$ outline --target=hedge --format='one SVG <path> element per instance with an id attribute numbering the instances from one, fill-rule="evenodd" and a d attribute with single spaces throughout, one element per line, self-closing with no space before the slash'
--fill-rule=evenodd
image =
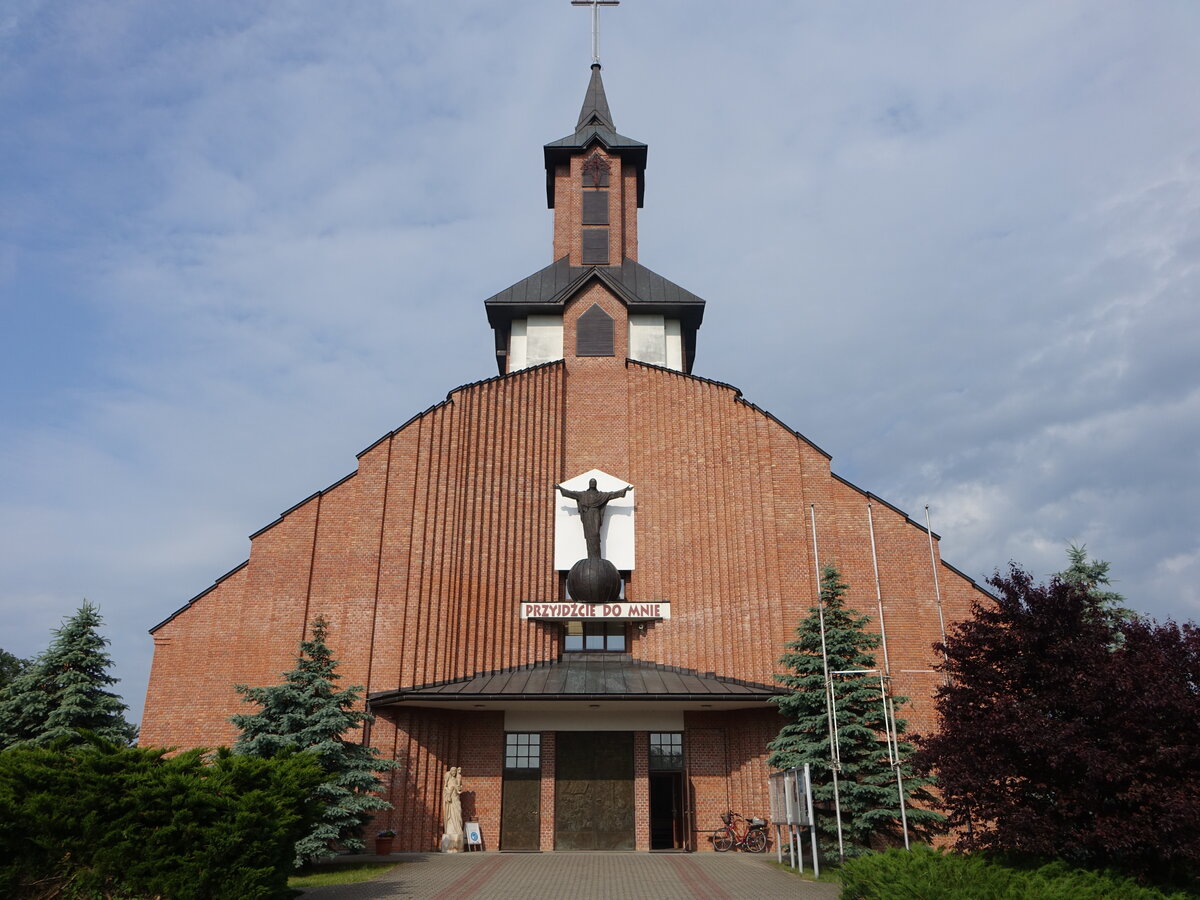
<path id="1" fill-rule="evenodd" d="M 1075 869 L 1062 862 L 1052 862 L 1036 868 L 1025 869 L 1008 866 L 979 854 L 968 855 L 937 851 L 927 847 L 915 847 L 912 851 L 894 850 L 849 860 L 842 869 L 842 900 L 1187 900 L 1196 896 L 1191 893 L 1167 893 L 1138 883 L 1118 874 Z"/>
<path id="2" fill-rule="evenodd" d="M 166 751 L 123 747 L 96 739 L 86 746 L 0 751 L 0 895 L 15 898 L 128 898 L 151 897 L 175 900 L 269 900 L 288 896 L 286 881 L 293 864 L 293 843 L 307 831 L 318 812 L 307 798 L 323 776 L 316 762 L 303 754 L 270 760 L 232 756 L 223 750 L 211 756 L 198 749 L 168 758 Z"/>

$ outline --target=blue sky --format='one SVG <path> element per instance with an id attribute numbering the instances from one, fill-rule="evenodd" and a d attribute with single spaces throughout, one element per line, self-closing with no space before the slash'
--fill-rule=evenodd
<path id="1" fill-rule="evenodd" d="M 495 374 L 482 300 L 552 260 L 541 145 L 572 131 L 591 63 L 587 13 L 562 0 L 517 3 L 111 2 L 92 5 L 10 0 L 0 7 L 0 294 L 7 326 L 0 337 L 0 647 L 31 656 L 84 597 L 101 605 L 125 699 L 139 715 L 152 653 L 147 630 L 248 555 L 248 534 L 354 468 L 354 454 L 460 384 Z M 618 130 L 650 145 L 640 261 L 709 301 L 694 372 L 730 383 L 833 454 L 833 470 L 921 518 L 928 503 L 945 559 L 978 579 L 1014 559 L 1040 575 L 1060 569 L 1070 540 L 1109 560 L 1131 606 L 1159 618 L 1200 619 L 1200 108 L 1200 7 L 1193 2 L 829 3 L 627 0 L 603 16 L 604 77 Z"/>

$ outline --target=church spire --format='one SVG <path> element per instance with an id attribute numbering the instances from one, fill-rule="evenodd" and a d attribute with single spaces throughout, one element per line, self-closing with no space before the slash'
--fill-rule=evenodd
<path id="1" fill-rule="evenodd" d="M 590 125 L 598 125 L 614 132 L 616 131 L 612 118 L 601 77 L 601 64 L 595 61 L 591 66 L 591 77 L 587 88 L 576 128 L 577 132 Z"/>

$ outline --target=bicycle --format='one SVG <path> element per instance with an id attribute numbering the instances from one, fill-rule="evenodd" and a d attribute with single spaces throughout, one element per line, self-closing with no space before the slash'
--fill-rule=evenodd
<path id="1" fill-rule="evenodd" d="M 768 843 L 767 824 L 765 820 L 755 817 L 748 819 L 730 810 L 720 816 L 724 826 L 715 831 L 712 838 L 714 850 L 724 852 L 734 848 L 760 854 L 766 850 Z"/>

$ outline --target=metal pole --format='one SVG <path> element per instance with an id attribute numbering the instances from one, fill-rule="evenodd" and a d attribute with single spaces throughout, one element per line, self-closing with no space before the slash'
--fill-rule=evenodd
<path id="1" fill-rule="evenodd" d="M 926 516 L 926 524 L 935 591 L 935 596 L 939 619 L 943 647 L 946 640 L 946 634 L 939 580 L 938 576 L 937 565 L 930 522 L 929 507 L 927 503 L 924 508 Z M 943 673 L 945 684 L 949 683 L 948 671 Z M 948 656 L 943 649 L 944 660 L 948 665 Z"/>
<path id="2" fill-rule="evenodd" d="M 876 541 L 873 523 L 873 504 L 868 500 L 867 509 L 876 589 L 884 667 L 880 677 L 885 729 L 888 745 L 889 761 L 894 769 L 896 777 L 905 848 L 910 849 L 909 835 L 907 825 L 906 804 L 900 767 L 900 760 L 898 746 L 898 732 L 896 728 L 894 709 L 890 694 L 890 660 L 888 651 Z"/>
<path id="3" fill-rule="evenodd" d="M 882 673 L 880 679 L 881 700 L 883 707 L 884 720 L 888 741 L 889 759 L 894 769 L 897 785 L 905 849 L 911 849 L 907 823 L 906 802 L 901 771 L 901 761 L 898 746 L 898 730 L 896 724 L 894 706 L 891 696 L 886 689 L 885 680 Z"/>
<path id="4" fill-rule="evenodd" d="M 819 879 L 819 857 L 815 818 L 813 808 L 812 789 L 810 765 L 806 762 L 803 768 L 806 793 L 806 801 L 808 814 L 814 870 L 814 876 Z"/>
<path id="5" fill-rule="evenodd" d="M 890 678 L 890 665 L 882 600 L 880 573 L 877 556 L 875 533 L 873 526 L 873 517 L 872 504 L 868 501 L 867 505 L 869 529 L 871 545 L 880 629 L 884 666 L 884 671 Z"/>
<path id="6" fill-rule="evenodd" d="M 815 503 L 810 503 L 810 514 L 813 548 L 813 558 L 816 574 L 816 585 L 818 597 L 818 608 L 824 679 L 826 690 L 827 720 L 830 744 L 832 780 L 835 808 L 835 821 L 838 840 L 839 858 L 844 859 L 844 847 L 840 809 L 840 797 L 838 779 L 840 764 L 837 748 L 836 726 L 834 715 L 832 682 L 830 680 L 824 617 L 824 600 L 821 582 L 821 575 L 815 518 Z"/>

